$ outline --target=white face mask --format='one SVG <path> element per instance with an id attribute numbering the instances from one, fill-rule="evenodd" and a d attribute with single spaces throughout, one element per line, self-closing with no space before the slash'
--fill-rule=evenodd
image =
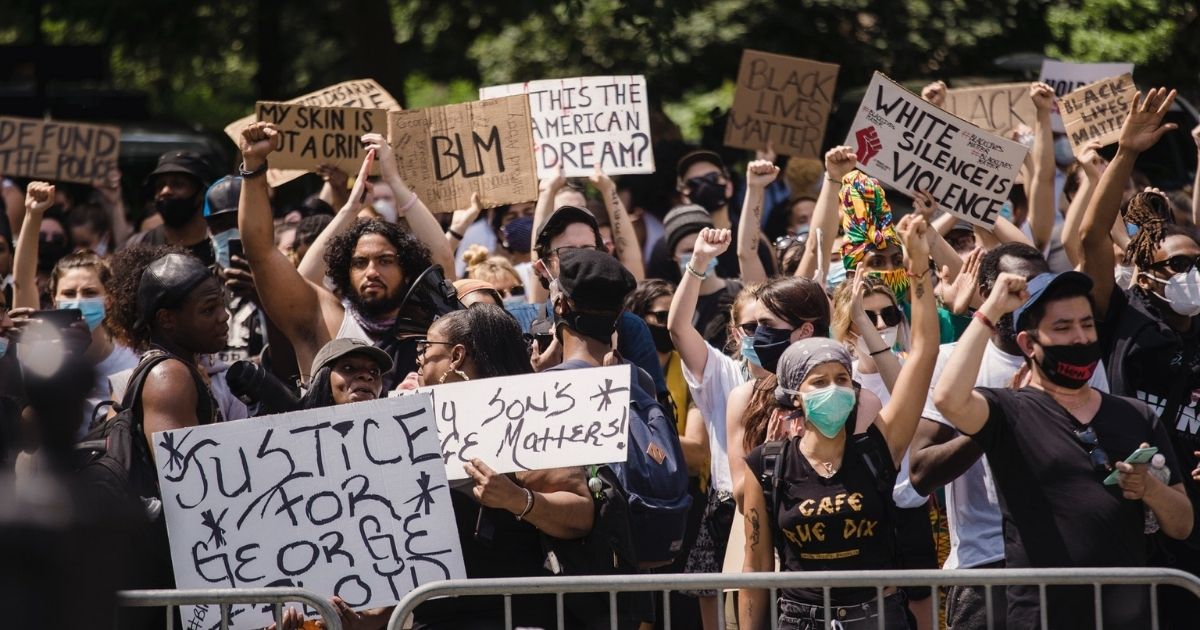
<path id="1" fill-rule="evenodd" d="M 384 219 L 390 223 L 395 223 L 398 217 L 396 207 L 393 201 L 378 199 L 372 202 L 372 208 Z"/>
<path id="2" fill-rule="evenodd" d="M 1115 284 L 1122 289 L 1128 289 L 1132 286 L 1135 273 L 1133 267 L 1122 265 L 1117 265 L 1114 269 L 1114 274 Z"/>
<path id="3" fill-rule="evenodd" d="M 889 350 L 895 348 L 898 335 L 898 326 L 892 326 L 879 331 Z"/>
<path id="4" fill-rule="evenodd" d="M 1169 280 L 1164 281 L 1149 274 L 1144 273 L 1145 276 L 1165 285 L 1163 293 L 1163 300 L 1177 313 L 1186 317 L 1190 317 L 1200 314 L 1200 269 L 1194 268 L 1187 272 L 1173 275 Z"/>

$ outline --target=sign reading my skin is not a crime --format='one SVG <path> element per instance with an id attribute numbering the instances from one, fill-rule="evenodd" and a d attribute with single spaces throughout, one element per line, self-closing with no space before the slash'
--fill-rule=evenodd
<path id="1" fill-rule="evenodd" d="M 259 121 L 275 123 L 279 133 L 275 149 L 270 158 L 270 163 L 280 168 L 312 171 L 322 164 L 330 164 L 347 173 L 357 172 L 366 153 L 360 137 L 368 133 L 387 134 L 387 111 L 382 109 L 369 109 L 313 106 L 275 102 L 257 102 L 255 115 Z M 377 174 L 378 168 L 372 167 Z"/>

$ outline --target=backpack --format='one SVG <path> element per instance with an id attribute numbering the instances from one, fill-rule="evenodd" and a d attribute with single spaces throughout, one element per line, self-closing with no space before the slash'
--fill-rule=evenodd
<path id="1" fill-rule="evenodd" d="M 675 424 L 656 397 L 641 386 L 637 366 L 630 365 L 631 373 L 629 424 L 627 460 L 610 466 L 620 486 L 620 490 L 628 506 L 628 518 L 638 565 L 643 568 L 666 565 L 672 562 L 682 549 L 692 499 L 688 491 L 688 472 Z"/>

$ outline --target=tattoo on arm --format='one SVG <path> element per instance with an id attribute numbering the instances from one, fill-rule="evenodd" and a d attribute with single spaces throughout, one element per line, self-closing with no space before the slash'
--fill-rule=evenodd
<path id="1" fill-rule="evenodd" d="M 749 534 L 751 545 L 751 549 L 755 550 L 760 541 L 760 521 L 757 508 L 751 508 L 747 516 L 751 527 Z"/>
<path id="2" fill-rule="evenodd" d="M 627 247 L 627 243 L 625 235 L 621 232 L 621 214 L 623 207 L 618 193 L 615 189 L 610 196 L 609 209 L 611 216 L 610 222 L 613 233 L 613 239 L 618 253 L 625 251 Z"/>
<path id="3" fill-rule="evenodd" d="M 923 279 L 920 279 L 914 288 L 917 298 L 919 299 L 923 298 L 925 292 L 924 281 Z"/>

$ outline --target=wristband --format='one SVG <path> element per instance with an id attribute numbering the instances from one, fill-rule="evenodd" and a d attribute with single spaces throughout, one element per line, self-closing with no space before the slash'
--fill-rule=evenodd
<path id="1" fill-rule="evenodd" d="M 451 236 L 460 241 L 464 240 L 464 235 L 460 234 L 453 229 L 447 229 L 447 233 Z"/>
<path id="2" fill-rule="evenodd" d="M 252 179 L 262 175 L 268 170 L 268 164 L 266 160 L 264 160 L 261 166 L 252 171 L 246 171 L 244 159 L 240 164 L 238 169 L 239 171 L 239 175 L 244 179 Z"/>
<path id="3" fill-rule="evenodd" d="M 972 314 L 972 318 L 981 322 L 987 327 L 994 332 L 997 330 L 996 326 L 981 310 L 977 310 Z"/>
<path id="4" fill-rule="evenodd" d="M 526 505 L 524 509 L 520 514 L 516 516 L 516 521 L 523 521 L 531 511 L 534 503 L 534 493 L 527 488 L 523 488 L 526 494 Z"/>
<path id="5" fill-rule="evenodd" d="M 694 270 L 689 262 L 685 267 L 687 272 L 698 279 L 703 280 L 707 278 L 707 273 L 702 274 Z"/>
<path id="6" fill-rule="evenodd" d="M 885 347 L 885 348 L 872 352 L 868 353 L 870 354 L 868 355 L 873 357 L 879 354 L 890 351 L 890 348 Z"/>
<path id="7" fill-rule="evenodd" d="M 408 201 L 402 207 L 398 208 L 397 213 L 403 213 L 410 209 L 414 205 L 418 199 L 417 193 L 412 192 L 410 197 Z M 462 241 L 462 236 L 458 238 Z"/>
<path id="8" fill-rule="evenodd" d="M 921 279 L 931 272 L 932 267 L 927 267 L 923 272 L 919 273 L 914 273 L 906 269 L 906 276 L 910 279 Z"/>

